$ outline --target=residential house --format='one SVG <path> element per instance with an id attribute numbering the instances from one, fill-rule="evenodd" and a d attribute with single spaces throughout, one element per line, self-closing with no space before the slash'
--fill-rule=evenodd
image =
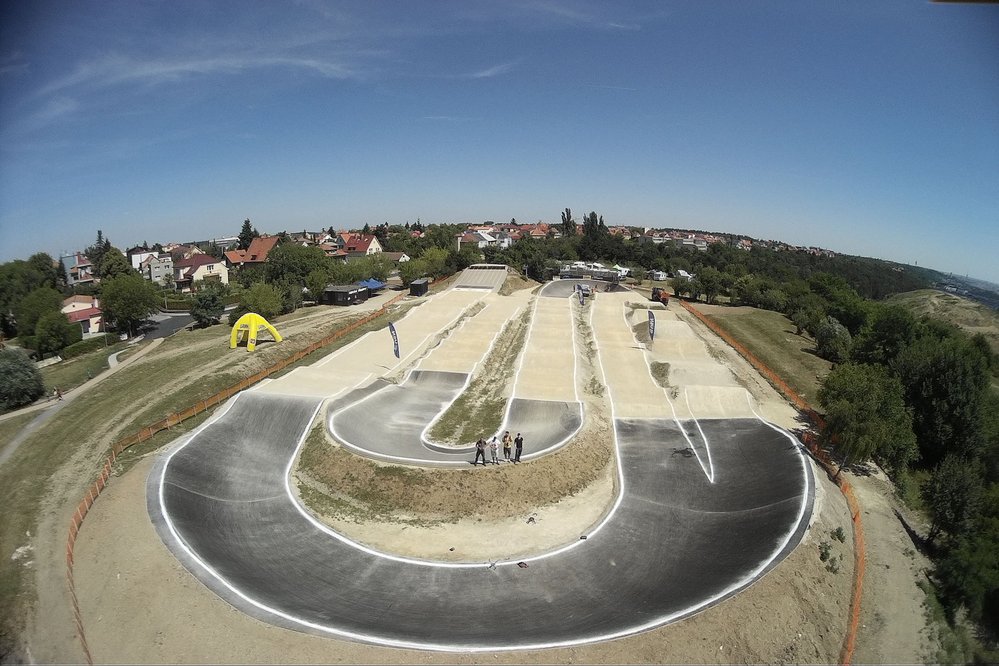
<path id="1" fill-rule="evenodd" d="M 171 255 L 167 253 L 153 253 L 142 261 L 138 269 L 144 278 L 156 284 L 163 285 L 167 284 L 168 279 L 173 279 L 174 271 L 174 265 Z"/>
<path id="2" fill-rule="evenodd" d="M 67 285 L 72 286 L 82 284 L 93 284 L 100 281 L 94 275 L 94 267 L 88 257 L 82 253 L 76 253 L 73 257 L 70 265 L 68 266 Z"/>
<path id="3" fill-rule="evenodd" d="M 371 234 L 351 233 L 340 234 L 343 244 L 343 248 L 347 253 L 349 258 L 353 258 L 366 256 L 382 252 L 383 248 L 375 235 Z"/>
<path id="4" fill-rule="evenodd" d="M 411 260 L 410 256 L 404 252 L 384 252 L 383 256 L 394 263 L 398 264 L 407 262 Z"/>
<path id="5" fill-rule="evenodd" d="M 279 240 L 280 236 L 263 235 L 252 240 L 249 246 L 246 250 L 232 250 L 224 253 L 224 263 L 229 268 L 237 268 L 245 266 L 263 265 L 266 261 L 269 253 L 277 244 Z"/>
<path id="6" fill-rule="evenodd" d="M 225 263 L 209 255 L 199 254 L 191 257 L 174 262 L 174 281 L 176 289 L 185 292 L 191 291 L 193 284 L 200 281 L 216 281 L 227 285 L 229 281 L 228 270 Z"/>
<path id="7" fill-rule="evenodd" d="M 170 253 L 175 259 L 180 258 L 188 258 L 196 254 L 203 254 L 203 251 L 195 245 L 176 243 L 169 243 L 163 247 L 163 251 Z"/>
<path id="8" fill-rule="evenodd" d="M 474 247 L 480 249 L 490 246 L 496 245 L 496 239 L 491 235 L 483 231 L 474 230 L 470 230 L 456 236 L 457 240 L 457 249 L 460 250 L 466 247 Z"/>
<path id="9" fill-rule="evenodd" d="M 157 254 L 157 253 L 141 246 L 135 246 L 135 247 L 128 249 L 125 254 L 133 269 L 141 272 L 140 267 L 141 263 L 148 257 Z"/>
<path id="10" fill-rule="evenodd" d="M 96 297 L 87 295 L 73 295 L 63 300 L 61 312 L 65 314 L 71 323 L 80 324 L 84 337 L 95 335 L 103 330 L 103 315 L 99 305 L 99 301 Z"/>

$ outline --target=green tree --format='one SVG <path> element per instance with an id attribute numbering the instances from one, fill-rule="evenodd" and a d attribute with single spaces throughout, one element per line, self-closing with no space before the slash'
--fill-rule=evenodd
<path id="1" fill-rule="evenodd" d="M 938 562 L 935 573 L 947 598 L 958 601 L 966 607 L 972 619 L 986 624 L 990 619 L 993 627 L 999 615 L 999 484 L 992 484 L 981 500 L 981 511 L 975 518 L 972 527 L 957 538 L 955 543 Z"/>
<path id="2" fill-rule="evenodd" d="M 832 316 L 827 316 L 824 321 L 820 324 L 815 332 L 817 351 L 818 356 L 836 363 L 843 361 L 849 358 L 852 341 L 849 331 Z"/>
<path id="3" fill-rule="evenodd" d="M 116 248 L 112 247 L 104 252 L 100 261 L 98 272 L 102 280 L 109 279 L 122 275 L 135 273 L 128 260 L 122 252 Z"/>
<path id="4" fill-rule="evenodd" d="M 577 225 L 574 220 L 570 209 L 566 208 L 561 214 L 561 230 L 563 238 L 573 238 L 576 234 Z"/>
<path id="5" fill-rule="evenodd" d="M 954 453 L 971 460 L 979 456 L 986 441 L 983 435 L 983 410 L 990 381 L 987 361 L 967 337 L 956 333 L 940 339 L 934 334 L 924 335 L 908 346 L 899 354 L 895 366 L 906 392 L 907 402 L 913 408 L 915 430 L 919 444 L 923 465 L 933 467 L 949 453 Z"/>
<path id="6" fill-rule="evenodd" d="M 242 293 L 240 300 L 243 312 L 254 312 L 269 320 L 280 313 L 283 307 L 281 290 L 274 286 L 263 282 L 258 282 Z"/>
<path id="7" fill-rule="evenodd" d="M 210 283 L 194 295 L 190 310 L 191 315 L 200 327 L 206 327 L 219 322 L 225 308 L 225 291 L 220 283 Z"/>
<path id="8" fill-rule="evenodd" d="M 878 459 L 890 474 L 896 474 L 904 470 L 917 451 L 911 416 L 905 404 L 902 387 L 898 380 L 881 367 L 845 363 L 833 369 L 825 379 L 818 395 L 819 402 L 825 411 L 826 426 L 823 434 L 827 442 L 832 444 L 843 458 L 841 469 L 852 463 L 863 462 L 872 456 Z"/>
<path id="9" fill-rule="evenodd" d="M 315 270 L 328 270 L 330 261 L 323 250 L 315 246 L 303 246 L 292 243 L 285 243 L 274 248 L 268 255 L 266 266 L 266 277 L 268 282 L 274 283 L 284 281 L 304 286 L 306 277 Z"/>
<path id="10" fill-rule="evenodd" d="M 977 514 L 982 497 L 981 471 L 978 466 L 956 455 L 948 455 L 934 469 L 922 489 L 922 497 L 931 518 L 931 524 L 927 539 L 930 544 L 943 532 L 954 539 L 967 532 Z"/>
<path id="11" fill-rule="evenodd" d="M 62 305 L 62 297 L 60 293 L 51 287 L 46 286 L 34 289 L 20 300 L 16 316 L 16 322 L 18 334 L 23 335 L 33 335 L 40 319 L 45 315 L 52 312 L 60 312 Z"/>
<path id="12" fill-rule="evenodd" d="M 881 305 L 876 307 L 872 313 L 868 324 L 855 341 L 852 353 L 854 359 L 860 362 L 887 365 L 894 362 L 904 349 L 916 339 L 917 322 L 911 312 L 903 307 L 895 305 Z"/>
<path id="13" fill-rule="evenodd" d="M 691 293 L 692 289 L 691 279 L 684 277 L 678 275 L 670 280 L 670 285 L 674 294 L 678 297 L 682 297 L 686 293 Z"/>
<path id="14" fill-rule="evenodd" d="M 243 250 L 248 249 L 253 239 L 259 236 L 259 233 L 252 227 L 250 219 L 246 218 L 244 221 L 240 232 L 238 235 L 238 241 L 237 248 Z"/>
<path id="15" fill-rule="evenodd" d="M 39 319 L 35 331 L 35 342 L 38 351 L 42 354 L 61 351 L 65 347 L 81 339 L 82 333 L 80 326 L 72 324 L 64 314 L 58 310 L 44 315 Z"/>
<path id="16" fill-rule="evenodd" d="M 320 300 L 326 288 L 331 282 L 332 271 L 328 268 L 324 269 L 317 269 L 310 272 L 305 279 L 305 287 L 308 289 L 311 299 L 318 303 Z"/>
<path id="17" fill-rule="evenodd" d="M 707 266 L 698 271 L 697 278 L 701 286 L 701 290 L 705 297 L 707 303 L 713 303 L 719 294 L 722 288 L 722 275 L 717 269 Z"/>
<path id="18" fill-rule="evenodd" d="M 110 241 L 103 234 L 102 230 L 98 230 L 95 243 L 84 250 L 84 253 L 93 265 L 96 277 L 101 277 L 99 270 L 102 259 L 105 253 L 112 248 Z"/>
<path id="19" fill-rule="evenodd" d="M 105 318 L 120 332 L 127 332 L 131 336 L 138 326 L 142 322 L 151 314 L 156 311 L 158 300 L 157 292 L 154 286 L 135 272 L 130 272 L 102 282 L 101 303 Z"/>
<path id="20" fill-rule="evenodd" d="M 810 322 L 810 318 L 808 312 L 805 310 L 800 308 L 795 310 L 791 313 L 790 318 L 796 329 L 796 335 L 802 335 Z"/>
<path id="21" fill-rule="evenodd" d="M 399 269 L 399 275 L 404 286 L 409 286 L 412 281 L 420 278 L 426 275 L 428 271 L 426 262 L 420 259 L 414 259 L 410 261 L 400 264 Z"/>
<path id="22" fill-rule="evenodd" d="M 436 278 L 442 277 L 447 275 L 448 250 L 441 248 L 433 247 L 424 251 L 420 258 L 425 264 L 429 274 Z"/>
<path id="23" fill-rule="evenodd" d="M 51 263 L 51 257 L 43 252 L 32 256 L 28 261 L 18 259 L 11 262 L 0 264 L 0 325 L 5 336 L 13 336 L 17 334 L 16 315 L 20 307 L 20 302 L 27 294 L 40 287 L 55 287 L 57 283 L 53 278 L 51 266 L 46 270 L 46 265 Z"/>
<path id="24" fill-rule="evenodd" d="M 40 372 L 28 356 L 23 351 L 11 348 L 0 349 L 0 409 L 13 409 L 30 403 L 43 395 L 44 391 L 44 383 Z"/>

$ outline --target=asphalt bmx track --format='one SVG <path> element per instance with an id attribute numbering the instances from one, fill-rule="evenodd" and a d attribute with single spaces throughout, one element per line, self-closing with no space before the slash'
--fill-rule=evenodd
<path id="1" fill-rule="evenodd" d="M 601 523 L 562 548 L 517 561 L 455 563 L 412 559 L 378 552 L 353 542 L 318 522 L 296 500 L 289 481 L 293 461 L 325 399 L 250 391 L 236 397 L 208 423 L 165 453 L 151 470 L 146 496 L 151 517 L 165 543 L 194 575 L 233 606 L 261 620 L 287 628 L 389 646 L 454 651 L 488 651 L 566 646 L 610 639 L 643 631 L 694 614 L 746 588 L 791 552 L 807 529 L 814 495 L 810 466 L 793 436 L 759 418 L 702 419 L 614 418 L 620 494 Z M 403 457 L 441 464 L 441 455 L 462 455 L 467 468 L 468 454 L 443 453 L 427 446 L 420 433 L 468 379 L 413 372 L 401 386 L 368 384 L 360 395 L 345 389 L 329 403 L 331 427 L 339 437 L 338 414 L 366 407 L 380 395 L 398 408 L 412 400 L 420 405 L 403 409 L 406 437 L 417 435 Z M 352 432 L 354 447 L 377 438 L 381 421 L 369 419 L 365 437 Z M 572 418 L 552 433 L 575 432 Z M 381 438 L 396 439 L 398 429 Z"/>

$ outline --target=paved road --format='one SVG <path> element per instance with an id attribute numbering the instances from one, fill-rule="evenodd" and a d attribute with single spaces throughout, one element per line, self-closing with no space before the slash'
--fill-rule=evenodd
<path id="1" fill-rule="evenodd" d="M 146 486 L 149 512 L 162 539 L 192 573 L 232 605 L 261 620 L 297 630 L 393 646 L 458 651 L 528 649 L 579 644 L 629 635 L 689 616 L 746 588 L 792 551 L 806 530 L 814 496 L 810 465 L 791 434 L 755 418 L 701 420 L 652 418 L 613 418 L 613 436 L 619 464 L 618 498 L 605 520 L 582 537 L 548 553 L 517 561 L 455 563 L 409 559 L 375 551 L 350 541 L 314 520 L 292 495 L 288 471 L 324 399 L 250 391 L 231 402 L 224 413 L 159 459 Z M 441 464 L 441 453 L 421 440 L 427 424 L 466 383 L 464 373 L 417 372 L 399 386 L 379 380 L 329 402 L 330 426 L 340 438 L 374 456 L 416 458 L 420 464 Z M 556 430 L 566 430 L 551 413 L 541 410 L 536 419 Z M 570 296 L 571 285 L 561 284 L 557 297 Z"/>
<path id="2" fill-rule="evenodd" d="M 165 338 L 182 329 L 192 324 L 195 320 L 188 314 L 171 314 L 159 313 L 151 316 L 149 320 L 154 326 L 144 333 L 145 338 L 150 339 L 154 339 Z"/>
<path id="3" fill-rule="evenodd" d="M 793 549 L 806 528 L 813 495 L 809 465 L 791 436 L 754 418 L 701 423 L 714 447 L 715 482 L 709 482 L 696 458 L 683 454 L 686 440 L 673 420 L 621 419 L 614 421 L 621 473 L 619 502 L 602 525 L 558 551 L 517 562 L 453 564 L 391 557 L 363 548 L 314 521 L 292 498 L 287 472 L 322 400 L 249 393 L 241 394 L 222 416 L 156 463 L 147 492 L 148 508 L 165 543 L 199 579 L 238 609 L 267 622 L 304 631 L 394 646 L 459 651 L 529 649 L 594 642 L 634 633 L 685 617 L 743 590 Z"/>

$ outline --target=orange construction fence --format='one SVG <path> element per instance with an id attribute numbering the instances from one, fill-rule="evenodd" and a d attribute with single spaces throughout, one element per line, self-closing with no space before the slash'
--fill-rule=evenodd
<path id="1" fill-rule="evenodd" d="M 73 569 L 75 543 L 83 522 L 97 498 L 108 485 L 115 461 L 124 450 L 149 439 L 162 430 L 168 429 L 227 400 L 238 393 L 352 332 L 386 313 L 388 308 L 407 294 L 399 294 L 368 315 L 343 327 L 261 371 L 215 394 L 188 407 L 115 442 L 96 479 L 87 490 L 74 512 L 70 522 L 66 550 L 67 578 L 77 634 L 88 664 L 94 665 L 85 633 L 75 588 Z"/>
<path id="2" fill-rule="evenodd" d="M 840 653 L 840 663 L 845 665 L 852 662 L 859 622 L 866 561 L 865 554 L 866 550 L 860 508 L 849 481 L 844 476 L 833 474 L 834 464 L 828 451 L 821 446 L 819 439 L 813 432 L 804 432 L 800 438 L 813 456 L 837 484 L 846 500 L 851 514 L 854 542 L 854 569 L 848 627 Z M 809 419 L 814 426 L 820 429 L 825 426 L 824 419 L 795 391 L 779 376 L 730 334 L 688 302 L 677 299 L 684 308 L 732 347 L 769 381 Z"/>

